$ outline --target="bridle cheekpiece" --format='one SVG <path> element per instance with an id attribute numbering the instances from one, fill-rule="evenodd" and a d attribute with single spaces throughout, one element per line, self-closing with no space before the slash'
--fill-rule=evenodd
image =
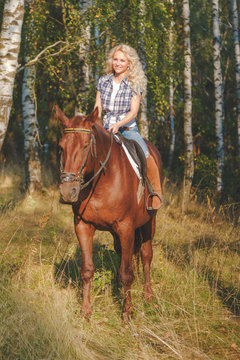
<path id="1" fill-rule="evenodd" d="M 87 187 L 101 172 L 105 167 L 109 159 L 111 152 L 113 140 L 113 135 L 111 132 L 111 141 L 109 150 L 105 159 L 104 162 L 100 162 L 100 167 L 98 170 L 92 177 L 88 182 L 84 183 L 83 175 L 82 172 L 85 166 L 90 152 L 94 156 L 95 160 L 97 158 L 96 145 L 96 141 L 93 130 L 84 128 L 66 128 L 62 131 L 66 134 L 69 133 L 87 133 L 91 134 L 91 138 L 88 151 L 79 171 L 77 177 L 74 173 L 64 172 L 62 168 L 62 164 L 61 162 L 61 167 L 60 182 L 62 183 L 66 182 L 70 183 L 75 181 L 80 183 L 80 190 L 81 190 Z"/>

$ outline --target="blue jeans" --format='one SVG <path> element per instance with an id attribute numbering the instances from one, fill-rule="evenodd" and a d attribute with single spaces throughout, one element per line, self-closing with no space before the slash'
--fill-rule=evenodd
<path id="1" fill-rule="evenodd" d="M 150 157 L 149 156 L 149 153 L 148 148 L 144 140 L 140 134 L 138 129 L 137 125 L 133 126 L 135 127 L 129 128 L 129 130 L 121 130 L 121 128 L 120 127 L 119 131 L 122 135 L 128 139 L 133 140 L 135 140 L 141 147 L 144 153 L 146 158 Z"/>

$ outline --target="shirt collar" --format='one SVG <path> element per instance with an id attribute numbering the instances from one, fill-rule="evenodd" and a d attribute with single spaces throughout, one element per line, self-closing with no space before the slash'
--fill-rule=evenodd
<path id="1" fill-rule="evenodd" d="M 107 80 L 108 81 L 112 81 L 113 79 L 114 73 L 112 73 L 106 76 L 108 77 Z M 129 81 L 127 77 L 124 77 L 122 81 L 123 82 L 127 85 L 129 85 Z"/>

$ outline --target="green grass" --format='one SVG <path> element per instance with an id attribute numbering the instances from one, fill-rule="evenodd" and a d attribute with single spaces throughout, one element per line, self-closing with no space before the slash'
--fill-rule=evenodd
<path id="1" fill-rule="evenodd" d="M 90 322 L 85 321 L 80 311 L 81 303 L 81 282 L 80 278 L 81 254 L 74 231 L 71 207 L 59 204 L 59 194 L 55 188 L 48 188 L 46 192 L 34 198 L 29 197 L 25 198 L 18 190 L 18 186 L 10 181 L 6 187 L 0 189 L 0 226 L 1 230 L 0 255 L 0 359 L 28 360 L 53 359 L 76 360 L 93 359 L 182 359 L 186 360 L 197 359 L 236 360 L 240 358 L 240 334 L 239 223 L 235 221 L 231 222 L 229 216 L 222 210 L 214 209 L 208 200 L 204 206 L 193 202 L 191 208 L 187 214 L 182 217 L 176 204 L 176 196 L 167 190 L 165 196 L 166 208 L 158 214 L 152 268 L 152 286 L 155 296 L 151 304 L 144 303 L 142 295 L 143 275 L 141 267 L 136 271 L 132 294 L 135 311 L 133 318 L 127 323 L 123 323 L 121 316 L 122 300 L 122 289 L 118 286 L 117 275 L 119 259 L 113 250 L 112 237 L 107 233 L 95 232 L 93 257 L 96 268 L 92 289 L 93 313 Z"/>

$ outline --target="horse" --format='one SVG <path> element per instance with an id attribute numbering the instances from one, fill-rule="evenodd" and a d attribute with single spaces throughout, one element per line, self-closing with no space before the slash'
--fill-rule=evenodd
<path id="1" fill-rule="evenodd" d="M 81 276 L 83 287 L 82 314 L 89 319 L 92 312 L 90 297 L 91 282 L 94 274 L 94 266 L 92 257 L 93 237 L 96 230 L 109 231 L 113 237 L 115 250 L 121 255 L 120 272 L 120 278 L 124 289 L 123 318 L 128 319 L 132 315 L 134 310 L 131 298 L 131 286 L 134 280 L 133 265 L 133 252 L 140 252 L 145 278 L 143 292 L 145 300 L 150 301 L 153 297 L 150 280 L 150 267 L 153 255 L 152 242 L 155 231 L 157 210 L 148 211 L 146 205 L 146 195 L 149 191 L 146 187 L 139 196 L 139 188 L 140 182 L 121 145 L 114 139 L 112 134 L 105 130 L 99 117 L 97 107 L 89 116 L 75 116 L 69 119 L 57 105 L 56 107 L 56 118 L 62 122 L 63 128 L 63 135 L 59 143 L 61 154 L 60 188 L 61 202 L 72 205 L 74 220 L 75 232 L 81 248 L 82 258 Z M 162 166 L 160 154 L 154 145 L 146 141 L 150 153 L 154 158 L 158 166 L 160 177 L 162 177 Z"/>

